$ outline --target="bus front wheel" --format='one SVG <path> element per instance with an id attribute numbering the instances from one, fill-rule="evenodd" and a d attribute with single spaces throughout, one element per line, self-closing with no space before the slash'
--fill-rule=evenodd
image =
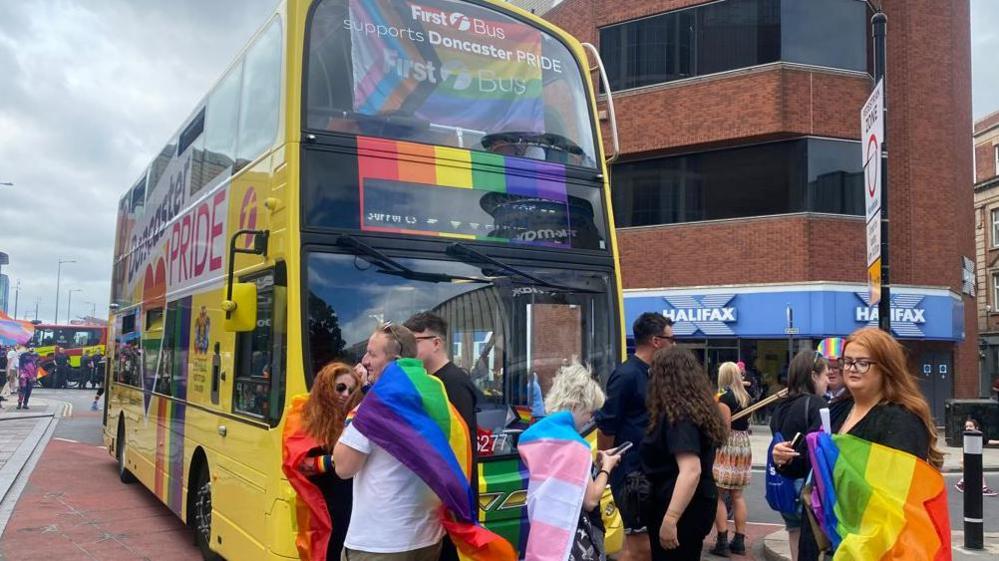
<path id="1" fill-rule="evenodd" d="M 202 464 L 197 471 L 189 513 L 189 524 L 194 531 L 195 543 L 201 552 L 203 557 L 207 561 L 215 561 L 221 558 L 211 550 L 212 497 L 210 475 L 207 465 Z"/>
<path id="2" fill-rule="evenodd" d="M 126 466 L 125 459 L 125 451 L 126 445 L 124 419 L 120 419 L 118 425 L 116 447 L 116 457 L 118 465 L 119 478 L 122 483 L 129 484 L 136 482 L 134 475 Z"/>

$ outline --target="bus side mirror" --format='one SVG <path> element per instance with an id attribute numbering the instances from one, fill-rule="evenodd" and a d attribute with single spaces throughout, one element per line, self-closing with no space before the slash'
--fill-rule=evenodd
<path id="1" fill-rule="evenodd" d="M 222 310 L 226 312 L 223 329 L 228 332 L 244 332 L 251 331 L 256 327 L 257 307 L 257 288 L 255 283 L 233 283 L 231 287 L 231 298 L 222 302 Z"/>

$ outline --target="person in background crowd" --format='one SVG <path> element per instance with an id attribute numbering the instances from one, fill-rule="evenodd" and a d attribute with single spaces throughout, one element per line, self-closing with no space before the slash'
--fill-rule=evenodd
<path id="1" fill-rule="evenodd" d="M 823 398 L 828 386 L 828 363 L 819 352 L 804 350 L 795 355 L 790 364 L 788 379 L 788 395 L 776 404 L 770 423 L 772 433 L 780 432 L 785 438 L 791 439 L 800 432 L 802 438 L 796 448 L 792 448 L 789 441 L 776 444 L 773 449 L 773 461 L 775 467 L 783 476 L 797 480 L 796 486 L 799 490 L 811 468 L 806 449 L 805 435 L 821 427 L 821 409 L 827 406 Z M 818 561 L 819 549 L 810 524 L 804 522 L 800 507 L 795 514 L 781 514 L 789 535 L 789 542 L 793 561 Z"/>
<path id="2" fill-rule="evenodd" d="M 289 409 L 284 436 L 284 460 L 282 468 L 301 500 L 314 515 L 307 521 L 300 520 L 297 543 L 302 559 L 309 561 L 336 561 L 340 559 L 352 509 L 352 481 L 338 477 L 333 467 L 331 454 L 345 427 L 347 414 L 361 401 L 360 378 L 349 365 L 339 362 L 330 362 L 317 373 L 309 395 L 295 397 Z"/>
<path id="3" fill-rule="evenodd" d="M 826 359 L 829 367 L 829 382 L 827 390 L 824 395 L 824 399 L 831 404 L 841 401 L 850 396 L 846 388 L 840 365 L 840 359 L 845 341 L 842 337 L 824 338 L 819 344 L 816 350 Z"/>
<path id="4" fill-rule="evenodd" d="M 10 396 L 12 392 L 12 389 L 8 382 L 7 372 L 8 354 L 9 351 L 7 346 L 0 346 L 0 374 L 3 378 L 0 381 L 0 402 L 6 401 Z"/>
<path id="5" fill-rule="evenodd" d="M 579 434 L 604 402 L 604 394 L 586 367 L 575 363 L 560 368 L 545 399 L 546 416 L 526 430 L 520 440 L 520 454 L 531 476 L 528 491 L 528 510 L 530 521 L 541 520 L 549 526 L 557 520 L 569 539 L 562 541 L 552 540 L 550 534 L 529 535 L 525 560 L 547 559 L 550 554 L 568 552 L 567 561 L 603 561 L 607 558 L 604 546 L 604 530 L 599 509 L 601 497 L 611 473 L 620 460 L 620 455 L 611 453 L 598 452 L 599 471 L 594 467 L 589 445 Z M 560 478 L 553 478 L 551 474 L 587 475 L 571 482 Z M 586 483 L 574 484 L 581 480 Z"/>
<path id="6" fill-rule="evenodd" d="M 749 422 L 747 417 L 732 421 L 731 417 L 744 409 L 751 403 L 751 399 L 744 386 L 741 373 L 737 363 L 725 362 L 719 368 L 717 384 L 720 392 L 719 405 L 723 417 L 730 428 L 727 441 L 717 453 L 713 468 L 713 476 L 719 491 L 719 498 L 715 522 L 717 533 L 717 541 L 710 553 L 727 557 L 729 553 L 746 554 L 745 536 L 748 511 L 742 490 L 749 485 L 751 479 L 752 453 L 749 436 Z M 730 496 L 735 527 L 735 533 L 731 543 L 727 539 L 727 517 L 728 511 L 723 497 L 724 493 Z"/>
<path id="7" fill-rule="evenodd" d="M 650 528 L 643 520 L 638 498 L 641 494 L 645 479 L 642 475 L 642 463 L 638 448 L 649 425 L 649 415 L 646 404 L 650 365 L 656 352 L 675 345 L 671 320 L 659 313 L 645 312 L 638 317 L 632 327 L 636 348 L 635 353 L 611 373 L 607 383 L 607 400 L 596 416 L 599 449 L 605 450 L 631 442 L 634 446 L 623 454 L 620 467 L 611 476 L 610 485 L 624 524 L 626 537 L 623 551 L 618 557 L 620 561 L 647 561 L 650 557 L 648 532 L 653 537 L 658 528 Z"/>
<path id="8" fill-rule="evenodd" d="M 427 371 L 442 381 L 449 400 L 464 420 L 473 439 L 477 433 L 476 415 L 478 400 L 478 393 L 467 372 L 453 363 L 447 353 L 447 323 L 439 316 L 430 312 L 421 312 L 410 317 L 403 325 L 413 333 L 417 343 L 417 358 L 422 360 Z M 458 561 L 458 554 L 449 537 L 445 536 L 440 559 L 444 561 Z M 478 486 L 476 450 L 473 446 L 472 453 L 472 467 L 470 471 L 470 483 L 477 505 L 478 497 Z"/>
<path id="9" fill-rule="evenodd" d="M 5 376 L 5 386 L 8 392 L 8 396 L 14 395 L 18 392 L 19 382 L 19 359 L 21 352 L 17 346 L 9 348 L 6 354 L 7 359 Z"/>
<path id="10" fill-rule="evenodd" d="M 22 353 L 19 359 L 18 401 L 17 409 L 29 409 L 29 402 L 33 387 L 37 377 L 37 369 L 38 355 L 29 349 L 27 353 Z"/>
<path id="11" fill-rule="evenodd" d="M 969 416 L 966 419 L 964 425 L 964 431 L 976 431 L 981 432 L 981 428 L 977 420 Z M 983 472 L 982 490 L 983 496 L 996 496 L 997 492 L 988 486 L 984 478 L 984 474 Z M 965 482 L 963 476 L 954 486 L 958 491 L 963 493 L 965 490 Z"/>
<path id="12" fill-rule="evenodd" d="M 670 347 L 656 351 L 651 365 L 648 392 L 648 409 L 650 420 L 640 451 L 644 472 L 649 481 L 651 493 L 643 508 L 644 519 L 649 525 L 649 539 L 653 561 L 681 560 L 686 561 L 700 559 L 704 539 L 710 531 L 717 511 L 718 495 L 712 473 L 716 450 L 727 441 L 728 428 L 714 399 L 713 391 L 702 366 L 688 349 Z"/>

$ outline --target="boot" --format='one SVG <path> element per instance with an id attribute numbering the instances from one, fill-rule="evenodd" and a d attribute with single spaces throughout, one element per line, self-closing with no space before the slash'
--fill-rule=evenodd
<path id="1" fill-rule="evenodd" d="M 745 535 L 740 533 L 735 533 L 733 538 L 729 545 L 729 549 L 732 554 L 736 554 L 743 555 L 746 553 L 745 542 Z"/>
<path id="2" fill-rule="evenodd" d="M 727 530 L 722 532 L 718 532 L 716 543 L 713 549 L 710 550 L 710 553 L 717 556 L 725 557 L 729 557 L 730 554 L 727 536 Z"/>

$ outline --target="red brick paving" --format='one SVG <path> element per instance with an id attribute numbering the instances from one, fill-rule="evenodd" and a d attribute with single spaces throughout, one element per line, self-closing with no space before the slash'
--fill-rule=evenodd
<path id="1" fill-rule="evenodd" d="M 191 533 L 173 513 L 141 485 L 123 485 L 118 479 L 115 461 L 102 448 L 89 444 L 51 440 L 17 504 L 0 542 L 0 559 L 7 561 L 119 561 L 123 560 L 194 561 L 202 558 L 193 544 Z"/>

